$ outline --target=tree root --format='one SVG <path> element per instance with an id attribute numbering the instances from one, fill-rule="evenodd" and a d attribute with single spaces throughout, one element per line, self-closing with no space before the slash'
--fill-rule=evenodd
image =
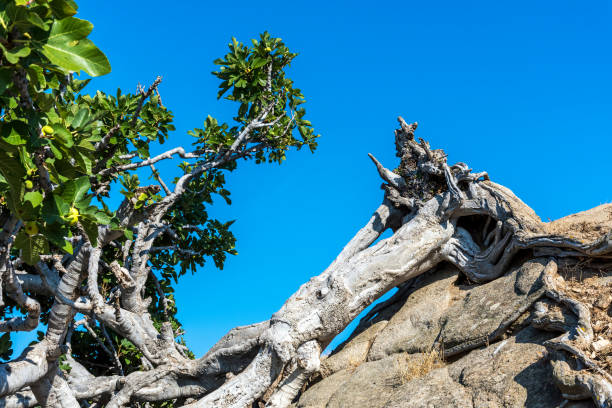
<path id="1" fill-rule="evenodd" d="M 600 408 L 612 408 L 612 376 L 591 359 L 587 355 L 583 350 L 588 349 L 593 341 L 593 330 L 591 324 L 591 316 L 588 308 L 579 301 L 568 296 L 559 288 L 559 282 L 562 278 L 551 271 L 547 271 L 544 276 L 545 295 L 557 304 L 566 308 L 553 310 L 546 302 L 538 302 L 532 323 L 535 327 L 551 331 L 563 331 L 561 335 L 544 343 L 552 356 L 553 376 L 565 399 L 581 399 L 592 398 L 595 404 Z M 567 362 L 566 356 L 574 357 L 576 364 L 576 369 L 571 368 Z M 569 311 L 576 317 L 568 316 Z"/>
<path id="2" fill-rule="evenodd" d="M 123 227 L 139 225 L 137 239 L 132 248 L 130 239 L 122 249 L 124 267 L 117 269 L 119 263 L 109 265 L 121 284 L 107 300 L 100 293 L 97 276 L 100 252 L 119 235 L 106 227 L 99 228 L 98 247 L 94 248 L 82 239 L 71 257 L 41 260 L 41 276 L 23 276 L 24 286 L 55 295 L 46 338 L 18 359 L 0 366 L 0 396 L 34 392 L 45 408 L 52 405 L 71 407 L 80 400 L 95 398 L 110 399 L 107 407 L 121 407 L 139 401 L 161 401 L 189 397 L 199 398 L 188 407 L 245 408 L 266 394 L 268 407 L 283 408 L 290 404 L 309 377 L 318 371 L 320 351 L 367 307 L 394 287 L 401 286 L 398 294 L 375 308 L 362 320 L 359 327 L 369 324 L 382 309 L 399 300 L 415 279 L 445 261 L 451 262 L 473 282 L 485 282 L 503 275 L 516 255 L 533 256 L 534 252 L 562 257 L 612 258 L 612 232 L 591 243 L 584 243 L 570 237 L 548 234 L 539 218 L 509 190 L 489 181 L 486 173 L 473 173 L 464 162 L 449 166 L 442 150 L 432 150 L 427 142 L 413 138 L 416 124 L 408 124 L 400 118 L 400 128 L 396 132 L 396 147 L 401 160 L 399 168 L 391 172 L 370 155 L 384 183 L 385 197 L 383 203 L 327 269 L 306 283 L 267 321 L 230 330 L 208 353 L 198 360 L 189 360 L 177 351 L 170 324 L 154 327 L 141 291 L 149 276 L 148 256 L 154 237 L 162 232 L 160 217 L 179 197 L 193 173 L 180 178 L 176 188 L 148 213 L 135 211 L 129 204 L 122 205 L 117 214 Z M 611 407 L 611 376 L 582 350 L 594 341 L 589 309 L 560 290 L 556 282 L 555 261 L 551 260 L 544 273 L 544 289 L 532 294 L 529 305 L 517 310 L 491 334 L 470 344 L 447 350 L 446 354 L 457 354 L 499 338 L 516 319 L 545 293 L 549 300 L 537 302 L 532 324 L 543 329 L 563 332 L 561 336 L 546 343 L 549 350 L 563 357 L 556 360 L 559 384 L 575 385 L 575 390 L 566 392 L 568 398 L 591 396 L 600 407 Z M 145 355 L 148 371 L 121 376 L 94 377 L 74 361 L 75 375 L 57 373 L 56 359 L 70 341 L 64 337 L 82 303 L 75 300 L 85 293 L 96 320 L 134 344 Z M 4 322 L 0 327 L 29 328 L 38 320 L 36 305 L 19 295 L 19 278 L 2 272 L 0 277 L 14 279 L 4 286 L 22 301 L 28 311 L 27 323 Z M 470 226 L 463 216 L 486 220 L 484 228 Z M 548 306 L 551 301 L 569 310 L 560 316 Z M 566 367 L 565 356 L 574 356 L 580 367 Z M 394 230 L 392 237 L 376 242 L 386 229 Z M 4 272 L 7 258 L 5 251 L 0 264 Z"/>

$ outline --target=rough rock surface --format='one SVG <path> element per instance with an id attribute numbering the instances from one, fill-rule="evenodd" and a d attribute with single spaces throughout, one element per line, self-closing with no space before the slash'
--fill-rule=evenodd
<path id="1" fill-rule="evenodd" d="M 546 350 L 542 343 L 552 337 L 550 333 L 528 327 L 505 340 L 471 352 L 444 367 L 433 370 L 419 378 L 404 381 L 402 366 L 399 362 L 402 356 L 398 353 L 376 361 L 366 362 L 354 369 L 345 369 L 325 378 L 304 393 L 295 407 L 304 408 L 360 407 L 384 408 L 413 407 L 417 408 L 440 407 L 538 407 L 545 408 L 558 406 L 562 399 L 550 376 L 551 367 L 546 360 Z"/>
<path id="2" fill-rule="evenodd" d="M 321 376 L 314 378 L 292 407 L 299 408 L 375 407 L 394 408 L 467 407 L 471 408 L 520 407 L 544 408 L 553 407 L 587 408 L 595 406 L 591 400 L 575 401 L 565 400 L 551 374 L 553 369 L 545 343 L 558 335 L 553 332 L 541 330 L 531 325 L 536 302 L 545 302 L 543 278 L 549 259 L 542 257 L 524 261 L 518 260 L 505 276 L 482 285 L 471 284 L 453 267 L 446 264 L 412 282 L 402 295 L 382 303 L 375 316 L 368 316 L 348 339 L 322 362 Z M 607 293 L 592 300 L 600 309 L 610 307 L 610 277 L 606 272 L 595 276 L 591 273 L 584 278 L 591 286 L 603 288 Z M 445 359 L 436 366 L 423 365 L 419 357 L 435 349 L 443 351 Z M 416 370 L 420 374 L 407 376 L 407 367 L 422 364 Z"/>

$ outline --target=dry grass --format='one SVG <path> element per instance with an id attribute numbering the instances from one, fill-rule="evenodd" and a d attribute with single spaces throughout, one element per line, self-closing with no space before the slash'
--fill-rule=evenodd
<path id="1" fill-rule="evenodd" d="M 605 268 L 595 267 L 588 262 L 582 262 L 568 267 L 560 268 L 559 273 L 565 280 L 563 289 L 568 296 L 581 302 L 588 308 L 591 314 L 591 320 L 595 341 L 612 341 L 612 288 L 606 281 L 611 276 L 609 267 Z M 600 349 L 587 348 L 583 351 L 603 368 L 612 374 L 612 342 L 611 344 Z"/>
<path id="2" fill-rule="evenodd" d="M 345 369 L 353 371 L 365 361 L 368 349 L 362 350 L 358 347 L 350 347 L 350 345 L 339 353 L 342 353 L 341 358 L 344 362 L 339 368 L 337 364 L 328 364 L 327 360 L 330 358 L 330 355 L 321 356 L 321 367 L 319 373 L 323 379 L 340 370 Z"/>
<path id="3" fill-rule="evenodd" d="M 544 224 L 545 230 L 548 234 L 555 234 L 564 236 L 582 242 L 590 242 L 600 237 L 608 232 L 612 227 L 612 204 L 608 203 L 583 212 L 576 213 Z"/>
<path id="4" fill-rule="evenodd" d="M 443 367 L 445 363 L 443 359 L 443 354 L 438 348 L 434 348 L 428 352 L 415 354 L 401 354 L 396 361 L 396 367 L 401 384 L 404 384 L 412 380 L 423 376 L 435 369 Z"/>
<path id="5" fill-rule="evenodd" d="M 359 350 L 358 349 L 357 347 L 351 347 L 348 351 L 348 359 L 347 357 L 348 366 L 347 368 L 353 371 L 362 364 L 365 360 L 365 354 Z"/>

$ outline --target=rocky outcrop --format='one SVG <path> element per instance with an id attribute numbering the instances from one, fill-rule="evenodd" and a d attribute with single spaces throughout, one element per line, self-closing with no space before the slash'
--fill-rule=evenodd
<path id="1" fill-rule="evenodd" d="M 375 307 L 374 312 L 364 318 L 351 337 L 322 362 L 321 376 L 314 378 L 292 407 L 299 408 L 326 408 L 347 407 L 392 408 L 467 407 L 471 408 L 518 407 L 546 408 L 559 406 L 579 408 L 596 407 L 591 399 L 573 400 L 580 397 L 563 394 L 563 385 L 553 373 L 563 362 L 547 345 L 566 328 L 577 324 L 578 318 L 557 306 L 559 323 L 556 331 L 542 325 L 538 313 L 547 303 L 545 279 L 553 259 L 526 257 L 522 262 L 519 258 L 504 276 L 482 285 L 475 285 L 465 279 L 457 269 L 449 264 L 443 264 L 433 271 L 401 286 L 395 296 Z M 609 269 L 586 265 L 579 271 L 561 266 L 555 276 L 562 283 L 564 290 L 589 293 L 592 298 L 585 303 L 597 318 L 602 347 L 608 347 L 606 330 L 610 315 L 610 286 L 612 273 Z M 591 356 L 605 365 L 607 357 L 595 353 Z"/>

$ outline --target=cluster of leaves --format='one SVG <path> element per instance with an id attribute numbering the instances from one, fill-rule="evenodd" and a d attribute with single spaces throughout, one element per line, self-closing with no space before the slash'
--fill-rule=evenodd
<path id="1" fill-rule="evenodd" d="M 102 258 L 107 264 L 116 261 L 129 268 L 130 258 L 124 259 L 120 246 L 127 240 L 136 239 L 130 226 L 120 228 L 113 203 L 115 181 L 120 181 L 122 198 L 131 202 L 137 211 L 146 211 L 162 198 L 158 189 L 141 186 L 138 175 L 121 167 L 136 160 L 150 158 L 150 145 L 164 143 L 174 129 L 172 112 L 162 105 L 159 95 L 153 90 L 109 95 L 99 91 L 90 96 L 83 90 L 91 80 L 74 77 L 82 71 L 92 77 L 109 73 L 110 66 L 105 56 L 88 38 L 93 24 L 75 17 L 77 6 L 72 0 L 6 0 L 0 6 L 0 220 L 12 215 L 18 217 L 20 229 L 14 241 L 12 256 L 25 262 L 24 268 L 30 272 L 43 254 L 73 253 L 73 236 L 84 234 L 95 246 L 100 224 L 123 230 L 124 234 L 114 245 L 103 248 Z M 284 72 L 295 57 L 280 39 L 264 33 L 248 47 L 232 38 L 228 54 L 214 62 L 221 67 L 214 75 L 221 80 L 219 96 L 237 103 L 237 113 L 231 126 L 208 116 L 203 128 L 190 131 L 200 160 L 179 165 L 183 175 L 227 153 L 238 136 L 255 121 L 266 124 L 251 129 L 249 141 L 233 154 L 258 162 L 282 162 L 288 149 L 306 146 L 314 152 L 317 138 L 309 121 L 305 119 L 304 97 Z M 163 221 L 172 226 L 173 234 L 161 234 L 154 245 L 164 249 L 151 253 L 150 265 L 158 277 L 164 302 L 152 280 L 147 281 L 145 296 L 153 299 L 149 311 L 155 327 L 169 320 L 176 334 L 180 327 L 176 314 L 173 286 L 186 271 L 194 272 L 209 259 L 221 270 L 228 255 L 235 254 L 235 238 L 229 228 L 233 221 L 223 222 L 209 217 L 207 209 L 217 195 L 230 205 L 230 192 L 226 189 L 224 171 L 236 170 L 237 162 L 231 159 L 221 166 L 210 168 L 190 180 L 186 191 L 164 216 Z M 95 374 L 105 373 L 115 364 L 88 332 L 78 329 L 73 334 L 73 355 Z M 133 344 L 108 330 L 126 373 L 140 368 L 140 352 Z M 105 298 L 119 285 L 109 268 L 99 270 L 100 291 Z M 45 325 L 54 299 L 38 296 L 42 309 L 41 322 Z M 11 352 L 10 335 L 5 333 L 0 339 L 0 358 L 8 358 Z M 1 318 L 20 308 L 7 299 Z"/>
<path id="2" fill-rule="evenodd" d="M 109 225 L 118 229 L 115 213 L 108 208 L 102 196 L 108 196 L 108 188 L 101 188 L 125 172 L 103 171 L 131 162 L 120 156 L 134 152 L 138 158 L 149 158 L 149 143 L 164 143 L 173 129 L 172 113 L 160 104 L 159 95 L 153 95 L 145 101 L 141 93 L 108 95 L 99 91 L 92 95 L 83 94 L 83 89 L 92 79 L 81 80 L 74 78 L 74 74 L 83 71 L 93 77 L 108 73 L 110 66 L 105 56 L 87 37 L 92 29 L 92 23 L 73 17 L 78 8 L 72 0 L 28 1 L 13 0 L 0 3 L 0 212 L 3 219 L 10 213 L 19 219 L 21 227 L 14 242 L 14 256 L 18 256 L 27 264 L 35 264 L 43 254 L 73 252 L 71 236 L 85 232 L 91 242 L 96 243 L 98 225 Z M 76 354 L 87 350 L 97 353 L 94 340 L 87 332 L 76 331 L 75 336 Z M 10 345 L 10 333 L 5 333 L 0 344 L 0 358 L 8 358 L 12 352 Z M 11 299 L 4 297 L 6 305 L 0 313 L 3 318 L 17 311 L 24 313 Z M 37 297 L 43 309 L 41 321 L 45 325 L 53 299 Z M 114 278 L 107 270 L 101 274 L 101 286 L 109 288 Z M 106 261 L 112 260 L 117 254 L 107 253 Z M 140 364 L 133 356 L 128 365 L 135 361 L 135 368 Z M 151 204 L 148 196 L 141 205 Z"/>
<path id="3" fill-rule="evenodd" d="M 105 207 L 100 209 L 90 204 L 93 190 L 117 175 L 99 176 L 101 170 L 125 163 L 119 156 L 133 150 L 142 158 L 149 157 L 149 142 L 163 143 L 173 129 L 171 112 L 160 105 L 158 95 L 153 95 L 142 107 L 141 95 L 123 94 L 119 90 L 115 97 L 98 91 L 94 96 L 80 94 L 90 80 L 73 80 L 71 72 L 82 70 L 93 76 L 104 74 L 111 70 L 104 54 L 87 38 L 92 28 L 91 23 L 75 18 L 76 4 L 69 0 L 31 2 L 15 1 L 4 2 L 0 8 L 0 106 L 2 117 L 0 124 L 0 203 L 22 220 L 25 226 L 15 242 L 15 247 L 22 251 L 22 259 L 30 264 L 37 263 L 40 254 L 49 253 L 49 244 L 70 253 L 72 249 L 69 239 L 76 227 L 84 230 L 91 241 L 95 242 L 98 225 L 112 224 L 113 214 Z M 104 143 L 100 142 L 110 132 L 111 137 Z M 49 183 L 58 188 L 49 189 Z"/>
<path id="4" fill-rule="evenodd" d="M 85 195 L 90 187 L 89 178 L 95 150 L 94 143 L 100 139 L 101 127 L 97 117 L 81 104 L 73 103 L 67 95 L 76 95 L 87 82 L 71 81 L 70 72 L 83 70 L 93 76 L 110 72 L 110 66 L 105 56 L 87 37 L 92 28 L 91 23 L 75 18 L 76 4 L 69 0 L 27 2 L 15 0 L 3 2 L 0 8 L 0 110 L 2 117 L 0 124 L 0 203 L 19 217 L 25 226 L 15 240 L 15 248 L 22 250 L 22 259 L 29 264 L 37 262 L 40 254 L 49 252 L 49 243 L 68 252 L 72 251 L 70 242 L 71 228 L 78 220 L 89 233 L 94 230 L 96 225 L 110 223 L 109 215 L 90 205 L 91 196 Z M 50 182 L 59 187 L 51 191 Z"/>
<path id="5" fill-rule="evenodd" d="M 237 134 L 248 124 L 258 119 L 267 112 L 263 121 L 271 125 L 253 129 L 251 142 L 262 147 L 254 152 L 256 163 L 269 162 L 282 163 L 286 158 L 285 152 L 292 147 L 299 149 L 307 145 L 311 151 L 316 150 L 316 137 L 310 121 L 304 118 L 306 111 L 301 105 L 305 102 L 303 94 L 286 75 L 285 70 L 297 54 L 290 52 L 280 38 L 273 38 L 265 31 L 258 40 L 253 39 L 250 47 L 238 42 L 234 37 L 229 45 L 229 52 L 222 58 L 215 60 L 220 69 L 212 73 L 222 81 L 219 86 L 218 99 L 225 95 L 226 99 L 238 103 L 238 111 L 234 119 L 237 125 L 219 124 L 217 120 L 209 116 L 203 129 L 196 129 L 189 134 L 197 138 L 195 144 L 202 152 L 219 152 L 231 146 Z M 294 135 L 296 129 L 299 134 L 299 138 Z"/>

